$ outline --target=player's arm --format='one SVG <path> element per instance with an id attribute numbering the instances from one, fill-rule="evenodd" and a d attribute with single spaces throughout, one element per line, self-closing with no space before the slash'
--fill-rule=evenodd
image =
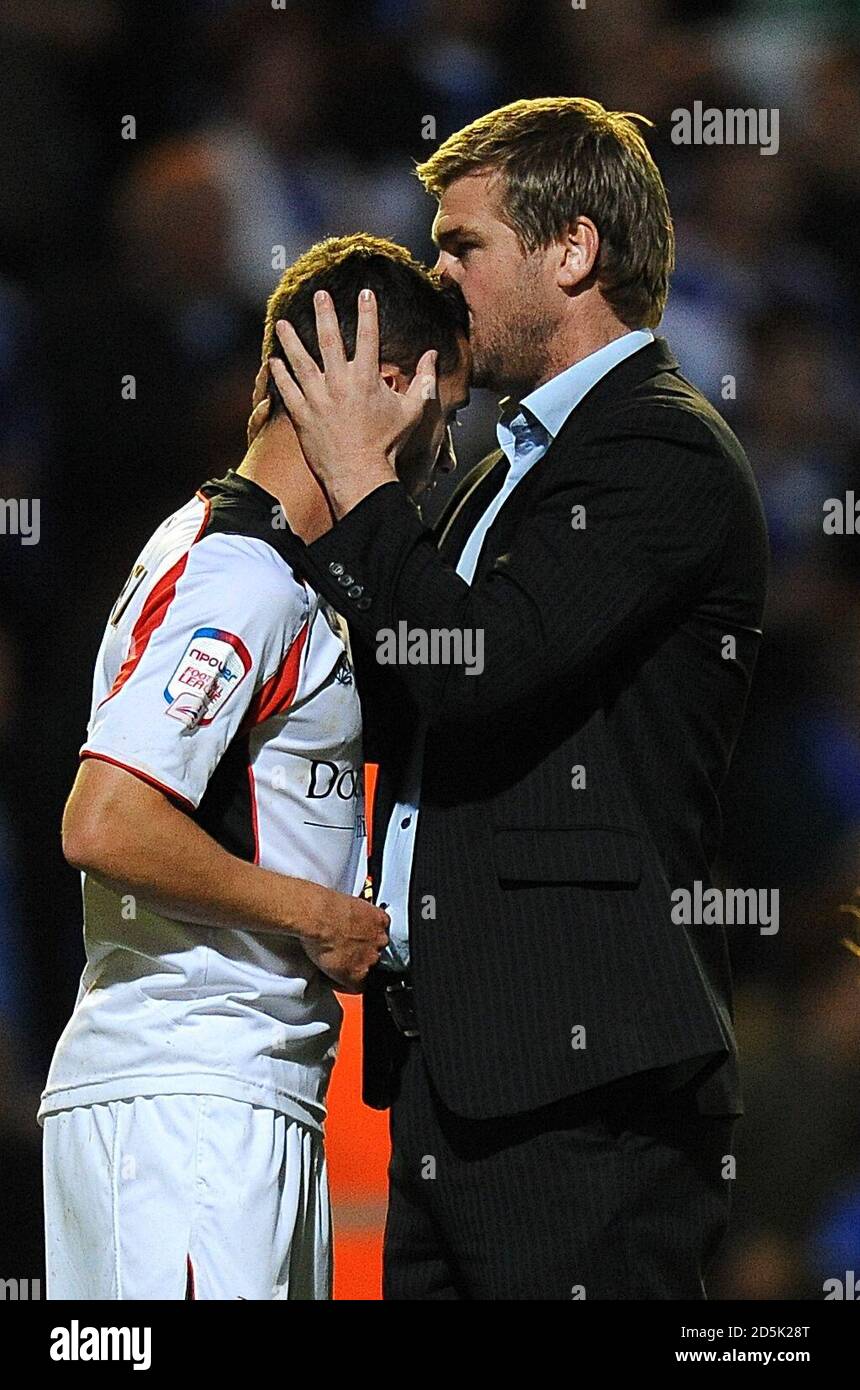
<path id="1" fill-rule="evenodd" d="M 318 885 L 275 874 L 226 852 L 198 826 L 193 816 L 232 741 L 253 725 L 256 698 L 287 668 L 308 618 L 306 595 L 268 545 L 252 538 L 215 532 L 194 542 L 181 563 L 156 578 L 111 689 L 93 713 L 82 753 L 84 760 L 67 809 L 64 831 L 67 857 L 77 865 L 152 904 L 154 910 L 216 927 L 287 931 L 301 938 L 310 957 L 344 988 L 356 989 L 376 955 L 385 919 L 367 904 Z"/>
<path id="2" fill-rule="evenodd" d="M 82 763 L 66 807 L 63 823 L 63 848 L 66 860 L 123 894 L 131 893 L 166 916 L 214 927 L 280 932 L 298 938 L 311 959 L 343 989 L 357 992 L 386 942 L 387 914 L 368 903 L 303 879 L 282 876 L 229 854 L 164 794 L 127 770 L 90 757 Z"/>

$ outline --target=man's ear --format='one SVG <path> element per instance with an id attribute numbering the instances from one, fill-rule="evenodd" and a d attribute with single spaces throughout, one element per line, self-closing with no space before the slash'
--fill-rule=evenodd
<path id="1" fill-rule="evenodd" d="M 557 282 L 560 287 L 570 292 L 585 281 L 597 267 L 600 247 L 600 236 L 594 223 L 589 217 L 579 217 L 569 227 L 565 236 L 560 244 L 562 252 L 557 275 Z"/>
<path id="2" fill-rule="evenodd" d="M 381 363 L 380 368 L 380 374 L 386 385 L 401 395 L 408 390 L 411 378 L 407 377 L 401 368 L 391 363 Z"/>

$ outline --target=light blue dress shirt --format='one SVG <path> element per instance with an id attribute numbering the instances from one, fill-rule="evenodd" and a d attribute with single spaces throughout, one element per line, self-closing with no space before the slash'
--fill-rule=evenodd
<path id="1" fill-rule="evenodd" d="M 570 415 L 591 388 L 614 367 L 652 341 L 655 336 L 648 329 L 629 332 L 566 369 L 525 397 L 513 417 L 507 413 L 497 426 L 498 443 L 510 463 L 505 481 L 478 521 L 462 551 L 455 571 L 467 584 L 471 584 L 488 531 L 518 483 L 544 455 Z M 376 900 L 390 915 L 389 944 L 381 958 L 381 965 L 401 972 L 409 967 L 409 935 L 408 902 L 419 810 L 426 725 L 417 730 L 414 749 L 401 794 L 391 813 L 383 849 L 381 879 Z"/>

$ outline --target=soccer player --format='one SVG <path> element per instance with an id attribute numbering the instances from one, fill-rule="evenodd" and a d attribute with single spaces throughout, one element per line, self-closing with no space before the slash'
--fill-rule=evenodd
<path id="1" fill-rule="evenodd" d="M 65 857 L 83 872 L 86 965 L 75 1009 L 56 1049 L 38 1116 L 43 1125 L 49 1299 L 325 1298 L 331 1295 L 330 1214 L 322 1136 L 327 1088 L 342 1018 L 334 987 L 357 992 L 387 941 L 387 915 L 361 897 L 366 870 L 361 713 L 345 623 L 303 578 L 303 544 L 325 533 L 331 516 L 274 387 L 269 412 L 239 469 L 206 484 L 146 542 L 116 602 L 97 658 L 90 724 L 63 826 Z M 369 285 L 386 306 L 379 366 L 393 391 L 420 390 L 419 348 L 438 352 L 439 391 L 397 464 L 412 494 L 453 463 L 447 425 L 468 394 L 467 314 L 459 291 L 443 287 L 399 246 L 358 235 L 321 243 L 288 269 L 268 304 L 263 361 L 279 350 L 273 324 L 285 317 L 319 361 L 313 292 L 324 288 L 345 306 L 340 330 L 355 345 L 358 291 Z M 358 611 L 368 599 L 345 572 L 339 582 Z"/>

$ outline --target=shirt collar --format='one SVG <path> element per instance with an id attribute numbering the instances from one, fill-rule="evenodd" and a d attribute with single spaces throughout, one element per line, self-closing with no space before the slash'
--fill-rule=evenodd
<path id="1" fill-rule="evenodd" d="M 522 412 L 526 421 L 535 420 L 554 440 L 573 410 L 599 380 L 628 357 L 654 340 L 654 334 L 649 330 L 635 330 L 625 334 L 572 365 L 533 391 L 519 402 L 509 397 L 500 402 L 501 412 L 500 420 L 510 428 L 511 421 Z"/>

